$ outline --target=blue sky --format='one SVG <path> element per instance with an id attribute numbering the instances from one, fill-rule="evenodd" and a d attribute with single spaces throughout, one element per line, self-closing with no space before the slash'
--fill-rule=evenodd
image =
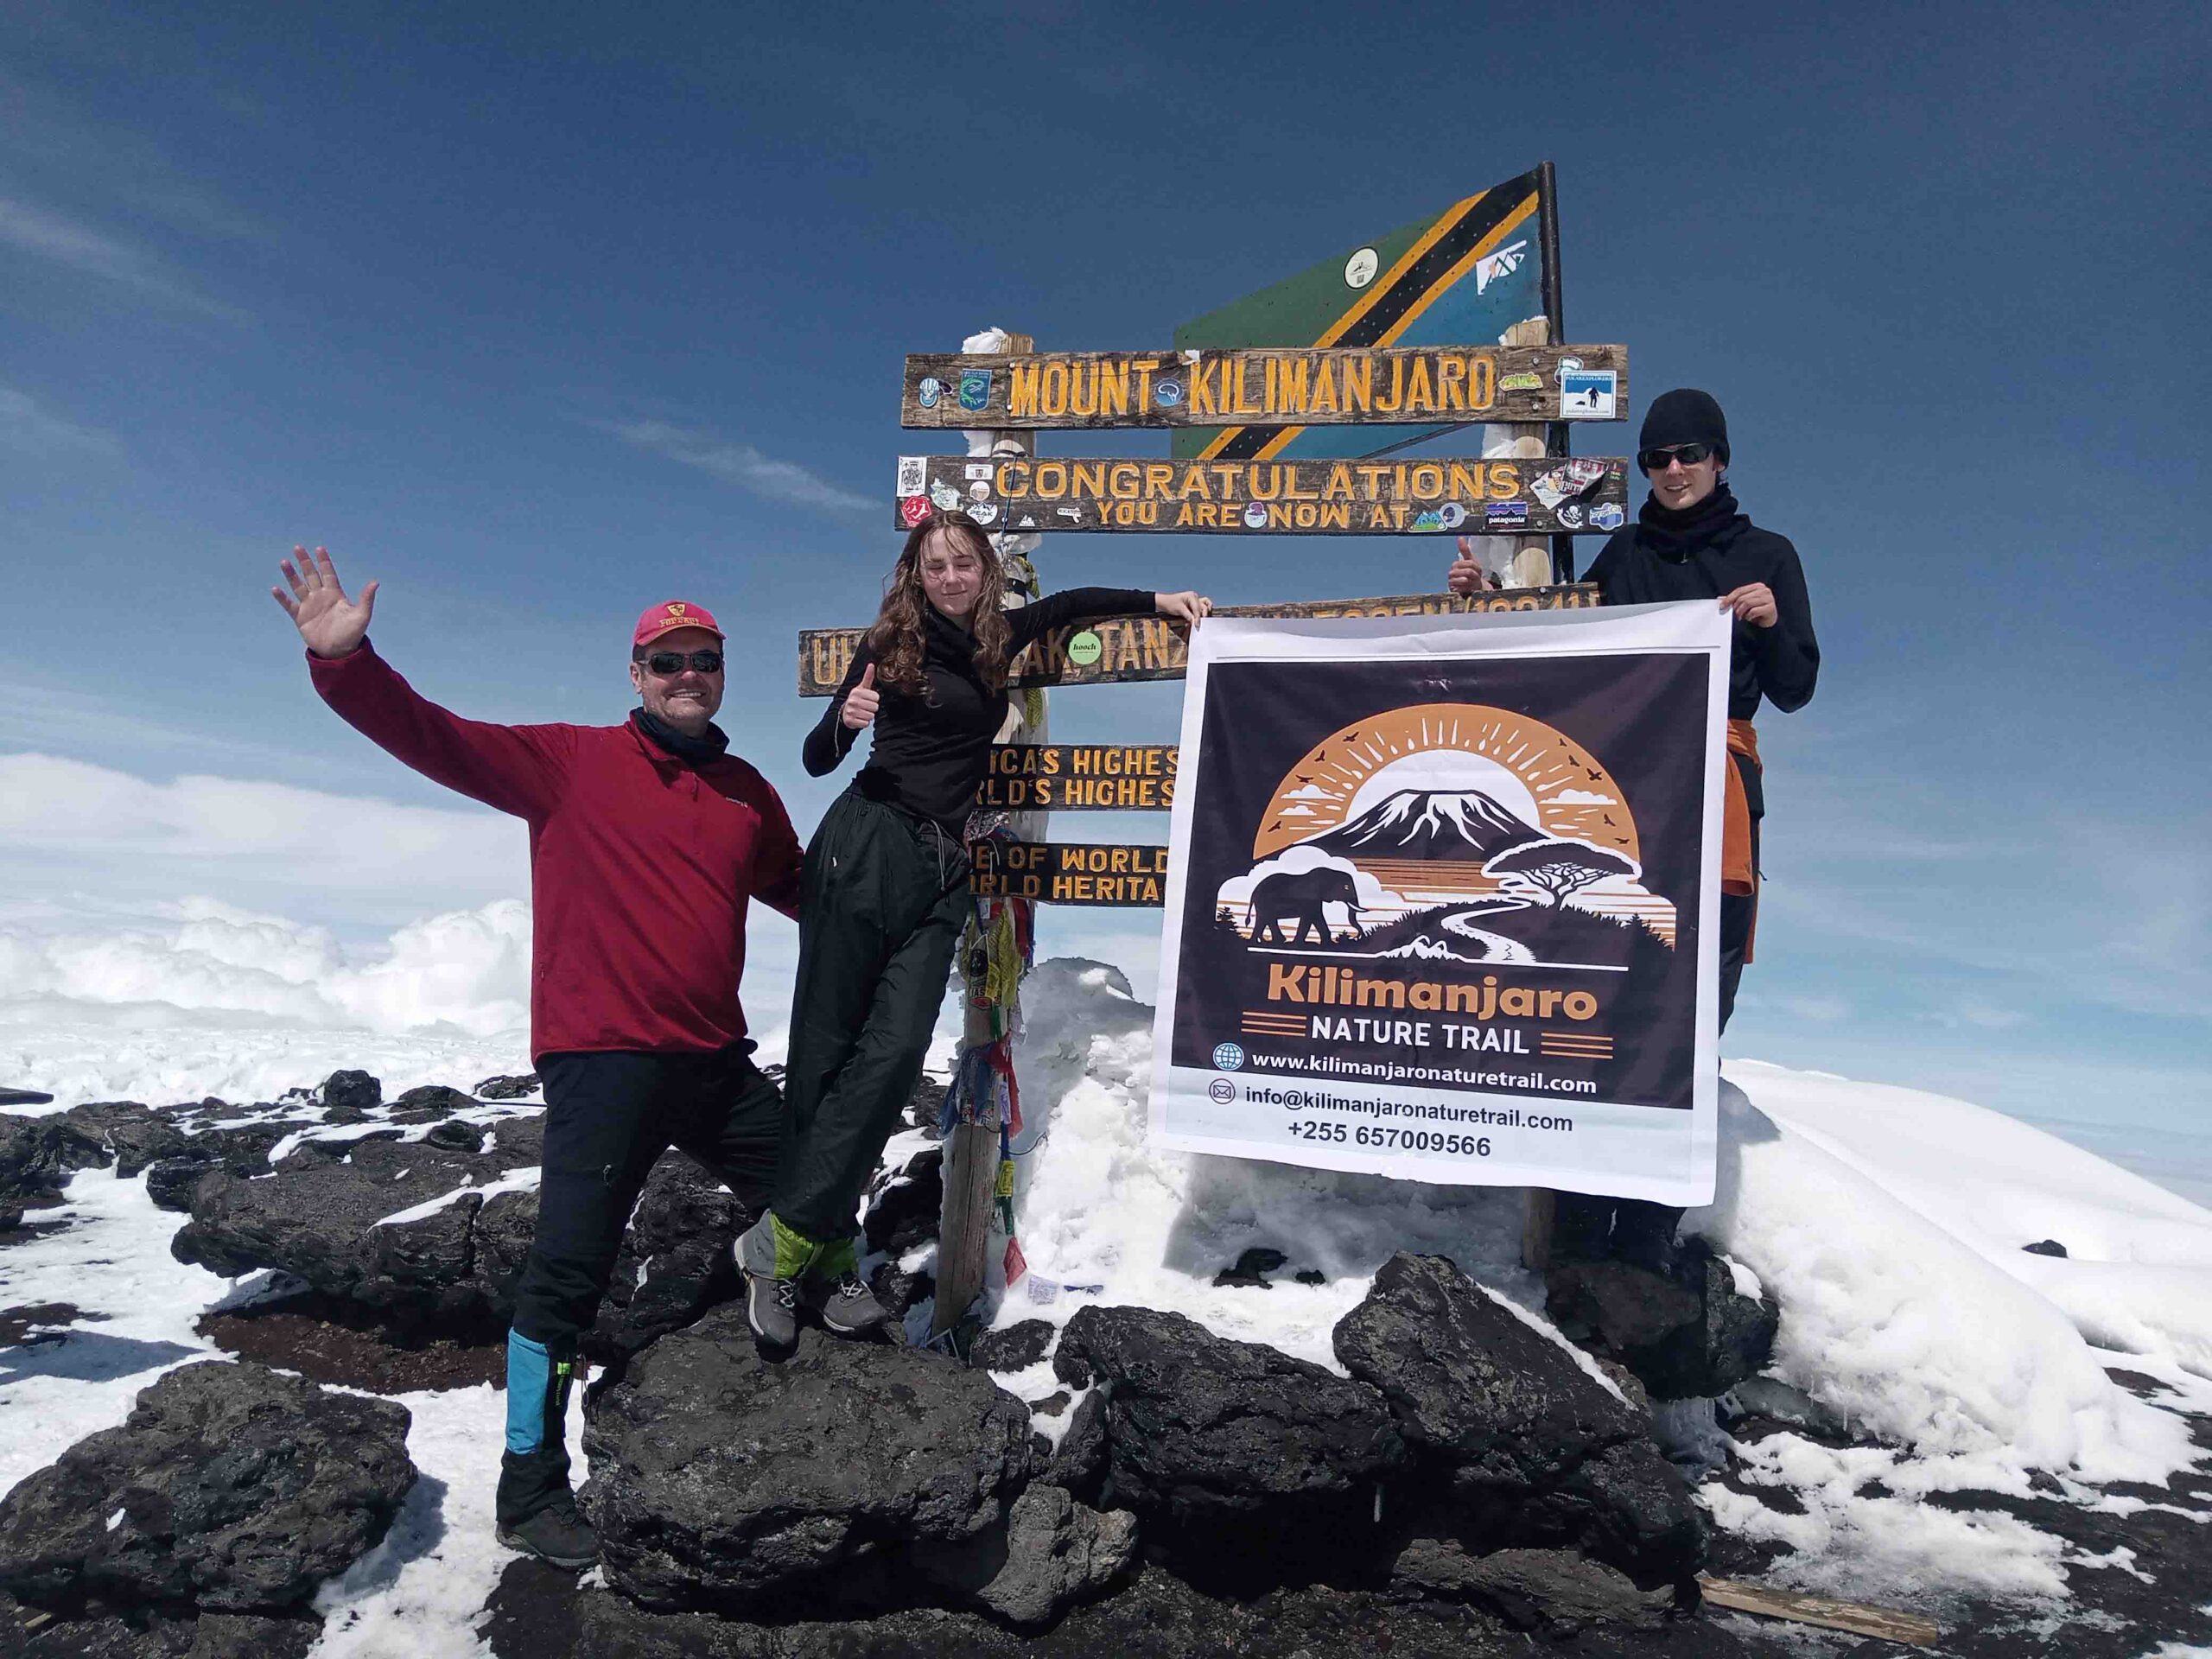
<path id="1" fill-rule="evenodd" d="M 430 911 L 521 892 L 521 835 L 404 772 L 321 709 L 266 587 L 281 551 L 318 541 L 385 587 L 378 644 L 431 696 L 488 719 L 619 719 L 627 618 L 671 593 L 713 605 L 737 636 L 725 725 L 810 827 L 837 784 L 803 777 L 798 740 L 818 708 L 791 695 L 797 629 L 865 618 L 896 544 L 883 504 L 896 454 L 899 361 L 995 322 L 1069 348 L 1162 345 L 1175 324 L 1548 157 L 1560 172 L 1569 335 L 1628 343 L 1639 391 L 1702 385 L 1729 410 L 1738 497 L 1803 553 L 1826 657 L 1820 696 L 1802 715 L 1767 718 L 1769 903 L 1729 1052 L 1951 1090 L 2025 1114 L 2187 1129 L 2212 1105 L 2212 817 L 2205 720 L 2206 24 L 2198 8 L 1669 8 L 1139 7 L 153 7 L 18 4 L 0 14 L 0 753 L 19 798 L 0 807 L 0 918 L 44 927 L 200 893 L 368 939 Z M 1434 542 L 1060 537 L 1039 556 L 1048 582 L 1197 585 L 1226 603 L 1440 586 Z M 1056 699 L 1061 736 L 1170 737 L 1176 688 L 1106 688 Z M 1150 915 L 1054 913 L 1045 948 L 1141 955 Z M 1160 823 L 1095 817 L 1058 833 L 1153 838 Z M 1634 425 L 1585 430 L 1583 449 L 1624 453 Z"/>

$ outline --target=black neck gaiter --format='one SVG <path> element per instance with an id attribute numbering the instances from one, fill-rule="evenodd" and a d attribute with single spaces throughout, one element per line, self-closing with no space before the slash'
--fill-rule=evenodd
<path id="1" fill-rule="evenodd" d="M 1640 545 L 1661 557 L 1678 563 L 1686 561 L 1709 545 L 1738 518 L 1738 504 L 1725 481 L 1718 484 L 1713 493 L 1690 507 L 1678 511 L 1663 507 L 1655 497 L 1648 497 L 1639 513 L 1637 539 Z"/>
<path id="2" fill-rule="evenodd" d="M 716 726 L 709 724 L 704 734 L 696 737 L 684 734 L 642 707 L 632 711 L 632 721 L 653 743 L 694 770 L 721 758 L 728 749 L 728 736 Z"/>

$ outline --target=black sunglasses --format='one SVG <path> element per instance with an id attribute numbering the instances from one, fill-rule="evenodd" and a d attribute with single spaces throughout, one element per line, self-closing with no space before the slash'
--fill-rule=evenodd
<path id="1" fill-rule="evenodd" d="M 671 651 L 652 652 L 640 660 L 656 677 L 671 677 L 681 672 L 687 666 L 702 674 L 721 672 L 725 663 L 722 652 L 711 649 L 702 649 L 686 653 Z"/>
<path id="2" fill-rule="evenodd" d="M 1640 468 L 1649 474 L 1664 471 L 1671 461 L 1678 460 L 1686 466 L 1694 465 L 1704 461 L 1714 453 L 1714 446 L 1703 442 L 1693 442 L 1672 447 L 1644 448 L 1638 452 L 1637 459 Z"/>

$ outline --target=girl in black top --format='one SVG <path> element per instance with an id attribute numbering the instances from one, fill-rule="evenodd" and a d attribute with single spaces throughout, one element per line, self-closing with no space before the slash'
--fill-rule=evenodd
<path id="1" fill-rule="evenodd" d="M 1211 608 L 1200 594 L 1090 588 L 1061 592 L 1010 612 L 1002 608 L 1001 564 L 981 527 L 963 512 L 933 513 L 910 532 L 876 620 L 803 753 L 810 774 L 830 772 L 872 725 L 875 736 L 868 764 L 824 817 L 804 855 L 800 905 L 800 949 L 785 1077 L 785 1124 L 773 1206 L 739 1242 L 755 1334 L 779 1345 L 793 1341 L 798 1295 L 817 1297 L 825 1326 L 845 1335 L 872 1330 L 887 1317 L 854 1272 L 859 1196 L 915 1085 L 942 1002 L 953 955 L 972 905 L 963 833 L 1010 706 L 1005 684 L 1011 660 L 1040 635 L 1076 620 L 1153 612 L 1195 626 Z"/>

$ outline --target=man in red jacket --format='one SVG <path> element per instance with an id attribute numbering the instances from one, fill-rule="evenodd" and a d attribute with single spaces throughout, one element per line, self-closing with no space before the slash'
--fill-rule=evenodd
<path id="1" fill-rule="evenodd" d="M 280 564 L 289 589 L 271 592 L 299 627 L 316 691 L 347 722 L 414 770 L 529 824 L 533 889 L 532 1052 L 547 1101 L 537 1238 L 517 1284 L 509 1349 L 506 1446 L 496 1503 L 499 1541 L 563 1565 L 588 1565 L 597 1548 L 570 1495 L 564 1422 L 580 1337 L 594 1322 L 630 1211 L 655 1160 L 673 1144 L 706 1165 L 756 1215 L 766 1208 L 775 1174 L 782 1111 L 777 1088 L 753 1064 L 739 995 L 748 903 L 754 897 L 795 918 L 802 850 L 777 794 L 712 723 L 723 694 L 722 634 L 707 610 L 680 601 L 649 607 L 634 629 L 630 677 L 642 704 L 622 726 L 494 725 L 462 719 L 419 696 L 366 639 L 378 583 L 347 599 L 326 550 Z"/>

